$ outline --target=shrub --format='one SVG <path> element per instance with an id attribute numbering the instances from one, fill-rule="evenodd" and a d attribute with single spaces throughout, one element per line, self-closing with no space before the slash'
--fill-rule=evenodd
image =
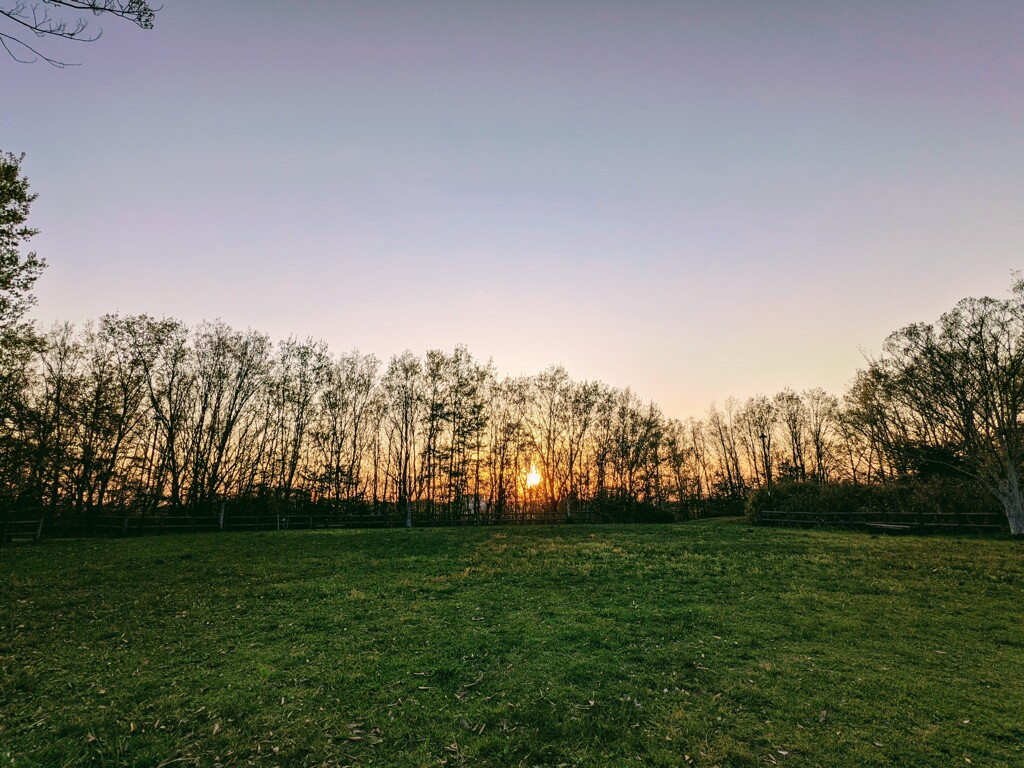
<path id="1" fill-rule="evenodd" d="M 853 516 L 868 513 L 887 515 L 914 516 L 921 520 L 930 515 L 962 515 L 984 513 L 992 515 L 995 521 L 1003 517 L 998 502 L 978 484 L 966 478 L 933 475 L 929 477 L 906 478 L 886 483 L 864 484 L 843 483 L 783 482 L 773 485 L 770 495 L 766 488 L 759 488 L 747 497 L 745 512 L 746 519 L 753 524 L 759 522 L 761 511 L 768 510 L 803 512 L 834 512 Z"/>

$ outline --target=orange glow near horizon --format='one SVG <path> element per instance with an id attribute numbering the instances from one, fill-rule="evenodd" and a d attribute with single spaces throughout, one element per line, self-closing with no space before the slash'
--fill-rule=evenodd
<path id="1" fill-rule="evenodd" d="M 526 475 L 526 485 L 527 489 L 531 489 L 537 486 L 541 483 L 541 475 L 534 464 L 531 464 L 531 467 L 529 471 Z"/>

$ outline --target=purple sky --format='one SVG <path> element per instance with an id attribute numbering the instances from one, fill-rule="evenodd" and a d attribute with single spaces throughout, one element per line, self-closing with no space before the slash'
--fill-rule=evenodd
<path id="1" fill-rule="evenodd" d="M 887 333 L 910 321 L 934 319 L 965 295 L 1006 295 L 1012 270 L 1024 264 L 1024 3 L 1013 2 L 530 2 L 281 2 L 166 0 L 151 33 L 106 20 L 101 42 L 46 48 L 82 65 L 62 70 L 0 59 L 0 149 L 26 153 L 24 168 L 39 198 L 34 206 L 35 249 L 51 263 L 38 286 L 38 319 L 81 321 L 114 311 L 174 316 L 191 323 L 218 317 L 239 328 L 325 339 L 336 352 L 356 348 L 380 356 L 462 343 L 505 373 L 533 373 L 559 361 L 578 379 L 600 379 L 658 401 L 669 415 L 699 414 L 714 399 L 817 385 L 839 392 Z"/>

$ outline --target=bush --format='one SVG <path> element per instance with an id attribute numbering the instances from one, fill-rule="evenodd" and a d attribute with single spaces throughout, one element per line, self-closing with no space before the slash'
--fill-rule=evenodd
<path id="1" fill-rule="evenodd" d="M 741 516 L 745 513 L 745 504 L 743 498 L 727 497 L 715 497 L 717 498 L 685 499 L 672 505 L 672 517 L 677 522 L 709 518 Z"/>
<path id="2" fill-rule="evenodd" d="M 1003 517 L 1000 505 L 986 490 L 967 478 L 933 476 L 908 478 L 886 483 L 866 484 L 840 483 L 784 482 L 773 485 L 770 495 L 765 487 L 748 495 L 745 508 L 746 519 L 752 523 L 758 523 L 763 510 L 802 512 L 830 512 L 847 514 L 852 516 L 867 513 L 924 517 L 928 515 L 951 515 L 986 513 L 997 519 Z"/>

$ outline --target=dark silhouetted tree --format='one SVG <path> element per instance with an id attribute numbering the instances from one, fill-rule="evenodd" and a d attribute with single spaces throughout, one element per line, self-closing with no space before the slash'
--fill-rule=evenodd
<path id="1" fill-rule="evenodd" d="M 885 394 L 882 415 L 888 420 L 900 420 L 905 425 L 903 447 L 913 446 L 918 456 L 922 445 L 934 448 L 929 452 L 933 460 L 944 453 L 953 457 L 952 467 L 977 479 L 1001 502 L 1013 534 L 1024 535 L 1024 492 L 1021 475 L 1024 453 L 1024 281 L 1017 280 L 1011 299 L 966 298 L 934 324 L 918 323 L 907 326 L 888 337 L 882 354 L 860 378 L 873 378 Z M 904 450 L 907 463 L 912 457 Z"/>
<path id="2" fill-rule="evenodd" d="M 24 476 L 29 448 L 26 439 L 30 418 L 24 398 L 29 382 L 28 367 L 34 352 L 41 347 L 41 340 L 25 316 L 35 300 L 30 292 L 46 263 L 33 252 L 26 252 L 25 246 L 38 231 L 27 225 L 31 204 L 37 196 L 31 193 L 28 181 L 21 171 L 23 156 L 0 152 L 0 495 L 15 496 L 24 488 Z"/>

